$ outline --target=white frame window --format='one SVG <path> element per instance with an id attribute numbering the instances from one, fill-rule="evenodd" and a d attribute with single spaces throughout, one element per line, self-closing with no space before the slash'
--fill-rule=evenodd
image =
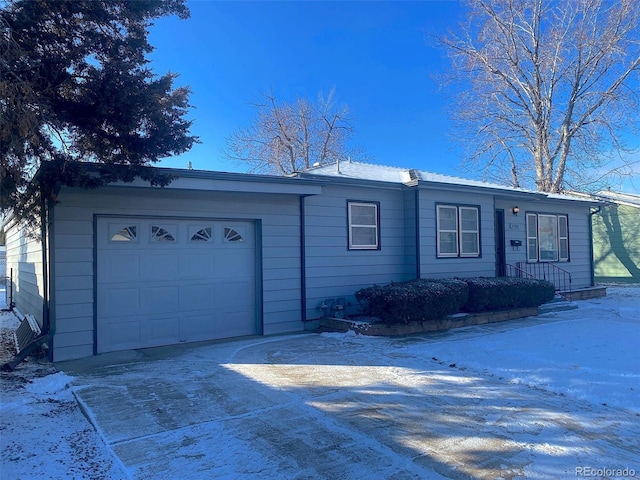
<path id="1" fill-rule="evenodd" d="M 526 215 L 527 247 L 527 261 L 531 263 L 534 262 L 569 262 L 569 245 L 568 216 L 563 214 L 529 213 Z"/>
<path id="2" fill-rule="evenodd" d="M 539 260 L 538 253 L 538 229 L 537 214 L 527 214 L 526 217 L 527 245 L 527 262 L 536 262 Z"/>
<path id="3" fill-rule="evenodd" d="M 348 250 L 376 250 L 380 249 L 379 211 L 379 204 L 375 202 L 348 201 Z"/>
<path id="4" fill-rule="evenodd" d="M 440 258 L 475 258 L 481 256 L 480 247 L 480 226 L 479 207 L 473 206 L 437 205 L 436 215 L 437 231 L 437 256 Z"/>
<path id="5" fill-rule="evenodd" d="M 480 239 L 479 212 L 478 208 L 472 207 L 459 207 L 460 229 L 460 257 L 478 257 L 480 254 Z"/>
<path id="6" fill-rule="evenodd" d="M 459 243 L 458 238 L 458 208 L 454 206 L 439 205 L 437 208 L 437 247 L 438 257 L 458 257 L 459 253 L 458 247 Z"/>

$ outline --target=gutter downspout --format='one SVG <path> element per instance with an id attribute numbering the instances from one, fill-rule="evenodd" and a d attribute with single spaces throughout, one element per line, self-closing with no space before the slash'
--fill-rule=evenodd
<path id="1" fill-rule="evenodd" d="M 49 206 L 48 199 L 41 198 L 40 228 L 42 263 L 43 285 L 42 323 L 42 333 L 44 334 L 48 333 L 50 325 L 49 322 L 49 276 L 48 253 L 48 214 Z"/>
<path id="2" fill-rule="evenodd" d="M 56 329 L 56 320 L 55 281 L 55 220 L 55 200 L 49 203 L 49 209 L 48 216 L 49 220 L 48 229 L 48 244 L 49 248 L 48 257 L 48 286 L 49 290 L 48 297 L 48 303 L 49 343 L 49 361 L 54 362 L 54 340 Z M 57 187 L 56 194 L 60 191 Z"/>
<path id="3" fill-rule="evenodd" d="M 54 295 L 52 295 L 53 289 L 55 283 L 54 270 L 55 249 L 54 248 L 54 230 L 55 204 L 61 188 L 61 184 L 56 184 L 51 198 L 42 199 L 41 228 L 41 239 L 43 270 L 43 320 L 42 343 L 48 350 L 48 357 L 49 361 L 53 362 L 53 340 L 56 328 L 55 319 L 55 304 Z"/>
<path id="4" fill-rule="evenodd" d="M 416 241 L 415 250 L 416 272 L 416 279 L 421 279 L 421 259 L 420 236 L 420 197 L 419 195 L 420 191 L 419 187 L 416 187 L 414 200 L 415 204 L 414 209 L 415 207 L 415 243 Z"/>
<path id="5" fill-rule="evenodd" d="M 589 212 L 590 222 L 589 220 L 588 228 L 590 243 L 589 241 L 590 261 L 591 287 L 595 287 L 595 261 L 594 257 L 593 234 L 593 216 L 601 212 L 602 207 L 598 206 L 595 211 Z"/>

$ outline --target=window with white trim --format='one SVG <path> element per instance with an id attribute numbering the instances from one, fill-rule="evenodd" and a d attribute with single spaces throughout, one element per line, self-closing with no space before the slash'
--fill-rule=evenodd
<path id="1" fill-rule="evenodd" d="M 375 250 L 380 248 L 379 235 L 379 204 L 374 202 L 362 202 L 348 201 L 348 248 L 354 250 Z"/>
<path id="2" fill-rule="evenodd" d="M 527 233 L 527 262 L 565 262 L 569 261 L 569 245 L 568 216 L 564 215 L 533 213 L 528 213 L 526 217 L 527 225 L 526 229 Z"/>
<path id="3" fill-rule="evenodd" d="M 480 257 L 480 233 L 479 208 L 472 206 L 437 205 L 437 256 L 441 258 L 454 257 Z"/>

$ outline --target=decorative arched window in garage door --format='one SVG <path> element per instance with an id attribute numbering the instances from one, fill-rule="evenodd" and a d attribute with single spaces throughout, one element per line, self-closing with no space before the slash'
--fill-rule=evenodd
<path id="1" fill-rule="evenodd" d="M 134 241 L 137 237 L 137 225 L 130 225 L 120 228 L 116 227 L 112 229 L 110 237 L 110 241 L 117 242 L 129 242 Z M 112 231 L 115 230 L 115 232 Z"/>
<path id="2" fill-rule="evenodd" d="M 177 235 L 176 231 L 176 227 L 172 225 L 163 225 L 165 226 L 151 225 L 151 240 L 158 242 L 175 242 Z"/>
<path id="3" fill-rule="evenodd" d="M 244 240 L 242 235 L 235 229 L 229 227 L 225 227 L 224 230 L 224 241 L 227 243 L 239 242 L 243 242 Z"/>

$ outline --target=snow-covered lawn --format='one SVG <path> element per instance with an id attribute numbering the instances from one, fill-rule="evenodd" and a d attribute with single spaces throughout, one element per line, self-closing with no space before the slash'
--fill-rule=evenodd
<path id="1" fill-rule="evenodd" d="M 12 373 L 1 372 L 0 409 L 0 480 L 67 479 L 107 480 L 128 478 L 124 473 L 108 448 L 82 413 L 69 386 L 71 378 L 41 358 L 30 357 Z M 6 363 L 15 351 L 15 344 L 11 333 L 18 325 L 18 320 L 12 313 L 0 312 L 0 363 Z"/>
<path id="2" fill-rule="evenodd" d="M 397 472 L 396 478 L 495 478 L 495 471 L 505 478 L 545 479 L 586 477 L 623 478 L 640 475 L 640 286 L 609 286 L 607 298 L 577 302 L 580 308 L 512 322 L 461 329 L 454 332 L 398 338 L 376 338 L 342 334 L 271 337 L 239 342 L 224 350 L 220 344 L 189 349 L 167 361 L 147 362 L 127 370 L 128 379 L 138 382 L 165 382 L 173 388 L 186 388 L 184 398 L 196 404 L 202 415 L 233 405 L 237 415 L 221 417 L 195 426 L 189 422 L 157 433 L 119 431 L 116 439 L 105 424 L 98 434 L 80 410 L 72 392 L 85 399 L 90 416 L 101 426 L 100 397 L 88 395 L 96 385 L 100 392 L 123 392 L 117 370 L 103 377 L 87 375 L 72 377 L 35 358 L 20 365 L 14 373 L 2 373 L 0 436 L 0 479 L 109 479 L 132 478 L 244 478 L 272 478 L 323 478 L 311 465 L 300 473 L 300 462 L 281 452 L 281 457 L 265 455 L 273 446 L 270 439 L 235 429 L 242 425 L 251 430 L 264 422 L 276 441 L 289 431 L 318 448 L 302 451 L 310 463 L 315 456 L 337 462 L 324 478 L 355 478 L 388 477 Z M 189 377 L 210 375 L 213 368 L 216 379 L 233 376 L 238 391 L 226 390 L 227 397 L 206 398 Z M 143 465 L 133 458 L 138 435 L 145 435 L 145 441 L 173 452 L 148 451 Z M 314 428 L 341 446 L 334 451 L 304 428 Z M 310 426 L 296 424 L 295 417 L 276 419 L 279 412 L 297 412 Z M 216 466 L 194 477 L 197 467 L 213 459 Z M 273 403 L 256 411 L 251 408 L 262 396 Z M 2 313 L 3 326 L 15 326 L 15 318 Z M 354 468 L 336 469 L 341 461 L 354 463 Z"/>
<path id="3" fill-rule="evenodd" d="M 556 322 L 533 325 L 527 328 L 476 336 L 472 338 L 449 339 L 429 347 L 429 354 L 446 363 L 457 362 L 458 366 L 473 370 L 485 376 L 498 377 L 507 381 L 587 401 L 596 405 L 605 405 L 626 409 L 640 416 L 640 288 L 609 288 L 607 298 L 578 302 L 579 309 L 543 315 L 538 318 L 555 318 Z M 424 345 L 417 345 L 407 350 L 420 354 Z"/>

